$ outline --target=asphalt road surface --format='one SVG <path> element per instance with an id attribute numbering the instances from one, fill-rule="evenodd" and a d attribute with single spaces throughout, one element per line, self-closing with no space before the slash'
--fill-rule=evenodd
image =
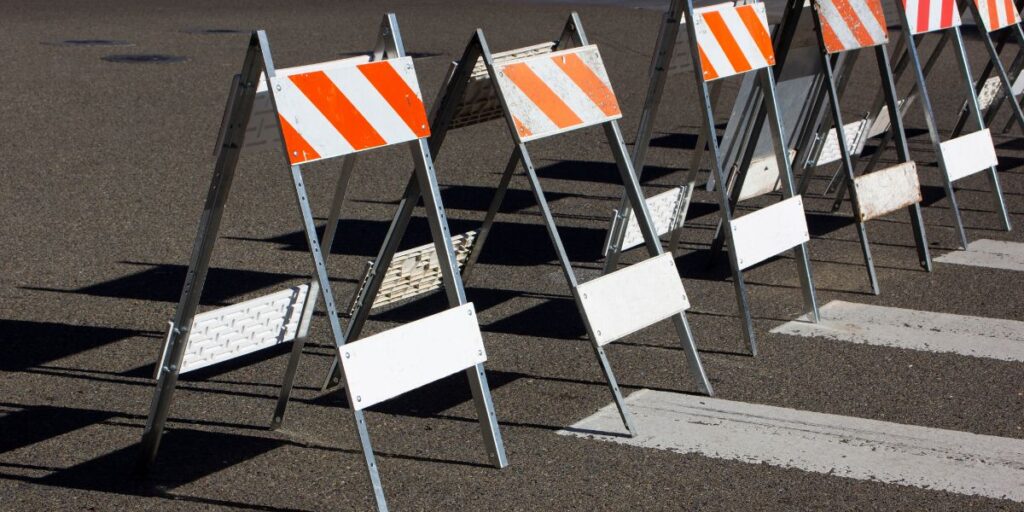
<path id="1" fill-rule="evenodd" d="M 151 510 L 156 509 L 367 510 L 374 502 L 344 393 L 320 394 L 319 385 L 333 354 L 325 316 L 316 316 L 284 430 L 267 430 L 288 352 L 282 347 L 186 376 L 180 383 L 157 463 L 146 478 L 131 470 L 154 386 L 150 375 L 181 287 L 213 165 L 215 141 L 232 75 L 239 71 L 251 29 L 266 29 L 277 67 L 319 62 L 370 50 L 383 12 L 395 11 L 429 107 L 451 61 L 457 59 L 475 27 L 482 28 L 495 52 L 557 38 L 571 9 L 578 9 L 591 40 L 599 45 L 624 114 L 622 127 L 628 143 L 635 134 L 660 15 L 656 10 L 600 5 L 466 1 L 144 2 L 0 1 L 3 82 L 0 124 L 0 510 Z M 1022 509 L 1024 420 L 1023 287 L 1024 161 L 1020 127 L 1003 134 L 1008 109 L 993 124 L 1002 184 L 1016 230 L 1003 231 L 983 174 L 956 183 L 969 239 L 1013 242 L 936 262 L 931 274 L 919 268 L 907 214 L 898 212 L 868 224 L 882 294 L 870 294 L 848 205 L 834 215 L 817 179 L 806 199 L 814 282 L 836 332 L 779 328 L 804 313 L 793 256 L 785 254 L 746 272 L 761 354 L 747 356 L 726 259 L 710 260 L 709 246 L 718 209 L 713 194 L 697 191 L 676 261 L 693 308 L 687 313 L 710 379 L 729 414 L 786 414 L 775 442 L 739 443 L 769 435 L 723 419 L 693 420 L 696 387 L 670 323 L 664 321 L 606 347 L 622 388 L 653 423 L 647 439 L 630 444 L 565 430 L 607 407 L 611 400 L 524 177 L 518 174 L 467 291 L 478 311 L 488 355 L 487 370 L 511 465 L 500 471 L 487 465 L 466 378 L 459 374 L 370 409 L 368 421 L 388 502 L 396 510 L 482 510 Z M 287 168 L 276 152 L 243 155 L 203 298 L 206 306 L 230 304 L 306 281 L 311 269 Z M 590 129 L 531 144 L 532 154 L 571 257 L 584 280 L 598 274 L 604 229 L 622 191 L 602 130 Z M 410 169 L 407 150 L 391 147 L 360 160 L 329 262 L 338 302 L 345 305 L 382 239 Z M 453 234 L 477 227 L 513 145 L 503 122 L 451 132 L 436 165 Z M 689 77 L 670 82 L 642 183 L 648 195 L 682 183 L 699 127 L 696 91 Z M 957 239 L 920 107 L 905 117 L 911 151 L 918 164 L 929 243 L 934 257 L 956 251 Z M 847 463 L 820 432 L 797 436 L 801 424 L 839 429 L 839 446 L 855 427 L 895 444 L 895 478 L 867 459 Z M 924 473 L 928 462 L 899 466 L 901 445 L 895 434 L 940 441 L 974 436 L 946 459 L 953 476 L 944 484 Z M 948 134 L 963 96 L 953 59 L 947 55 L 929 82 L 943 133 Z M 956 461 L 973 455 L 973 445 L 1009 468 L 986 479 L 1008 489 L 1004 495 L 959 484 Z M 868 108 L 879 86 L 872 59 L 863 57 L 843 103 L 851 119 Z M 339 165 L 333 160 L 304 169 L 318 223 L 323 224 Z M 443 309 L 438 294 L 373 315 L 368 332 L 377 332 Z M 868 317 L 890 322 L 868 333 L 842 334 L 847 303 L 882 307 Z M 973 28 L 965 36 L 975 74 L 984 64 L 985 50 Z M 667 396 L 663 412 L 710 441 L 681 436 L 649 399 Z M 404 247 L 427 242 L 426 221 L 419 213 Z M 727 87 L 718 119 L 725 122 L 735 85 Z M 782 450 L 805 447 L 820 451 L 802 458 Z M 968 342 L 987 337 L 998 346 L 977 348 Z M 643 259 L 633 250 L 624 262 Z"/>

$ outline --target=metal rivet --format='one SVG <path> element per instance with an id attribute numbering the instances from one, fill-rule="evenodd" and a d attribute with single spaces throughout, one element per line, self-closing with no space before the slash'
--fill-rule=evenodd
<path id="1" fill-rule="evenodd" d="M 472 310 L 468 310 L 467 312 L 468 316 L 472 316 L 473 315 L 473 311 Z"/>
<path id="2" fill-rule="evenodd" d="M 584 300 L 585 299 L 589 298 L 588 297 L 588 296 L 585 292 L 583 295 Z"/>
<path id="3" fill-rule="evenodd" d="M 478 350 L 478 354 L 479 356 L 483 356 L 483 350 Z"/>
<path id="4" fill-rule="evenodd" d="M 345 355 L 346 359 L 350 359 L 351 357 L 351 353 L 346 352 Z"/>
<path id="5" fill-rule="evenodd" d="M 596 331 L 596 333 L 599 337 L 602 334 L 600 330 Z"/>
<path id="6" fill-rule="evenodd" d="M 282 86 L 279 84 L 276 85 L 276 89 L 279 93 L 282 89 Z"/>
<path id="7" fill-rule="evenodd" d="M 357 396 L 356 399 L 357 402 L 361 402 L 361 396 Z"/>

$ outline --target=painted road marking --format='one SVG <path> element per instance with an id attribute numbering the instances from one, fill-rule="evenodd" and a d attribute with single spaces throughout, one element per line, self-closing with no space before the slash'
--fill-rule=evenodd
<path id="1" fill-rule="evenodd" d="M 1002 241 L 982 239 L 970 243 L 966 250 L 950 252 L 934 259 L 939 262 L 970 266 L 982 267 L 1020 271 L 1024 271 L 1024 243 Z"/>
<path id="2" fill-rule="evenodd" d="M 925 351 L 951 353 L 1009 361 L 1024 361 L 1024 322 L 1019 321 L 930 312 L 836 301 L 831 301 L 820 309 L 821 321 L 816 324 L 808 322 L 805 316 L 774 328 L 771 332 L 806 337 L 823 337 L 833 340 Z"/>
<path id="3" fill-rule="evenodd" d="M 754 404 L 644 389 L 631 394 L 626 401 L 635 418 L 639 436 L 632 438 L 623 436 L 621 422 L 614 404 L 606 406 L 597 413 L 558 433 L 628 445 L 684 453 L 695 453 L 714 458 L 772 465 L 863 480 L 870 480 L 1024 502 L 1024 440 L 1004 438 Z"/>

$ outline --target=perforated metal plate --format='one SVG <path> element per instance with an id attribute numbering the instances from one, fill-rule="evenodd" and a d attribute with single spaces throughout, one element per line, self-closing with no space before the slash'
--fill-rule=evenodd
<path id="1" fill-rule="evenodd" d="M 745 178 L 739 197 L 740 202 L 779 190 L 781 185 L 780 175 L 777 160 L 774 154 L 771 154 L 752 159 L 748 172 Z M 791 163 L 796 154 L 796 151 L 791 149 L 787 152 Z"/>
<path id="2" fill-rule="evenodd" d="M 857 177 L 854 181 L 860 206 L 860 221 L 864 222 L 919 202 L 922 198 L 915 162 L 908 162 Z"/>
<path id="3" fill-rule="evenodd" d="M 439 289 L 442 285 L 442 276 L 436 251 L 433 242 L 395 253 L 391 263 L 388 267 L 380 289 L 371 308 L 377 308 L 391 304 Z M 470 231 L 466 233 L 452 236 L 452 241 L 455 252 L 457 264 L 462 267 L 468 259 L 477 235 L 477 231 Z M 367 269 L 356 297 L 361 295 L 364 287 L 368 285 L 372 264 Z M 357 305 L 354 301 L 349 310 L 350 315 L 354 314 Z"/>
<path id="4" fill-rule="evenodd" d="M 592 280 L 577 287 L 578 296 L 597 343 L 604 345 L 687 309 L 689 304 L 671 253 L 665 253 L 639 263 Z"/>
<path id="5" fill-rule="evenodd" d="M 346 345 L 342 349 L 341 362 L 352 407 L 356 410 L 361 410 L 486 361 L 486 354 L 473 304 L 469 303 L 413 322 Z"/>
<path id="6" fill-rule="evenodd" d="M 653 223 L 658 236 L 662 236 L 671 232 L 673 227 L 679 225 L 676 216 L 680 209 L 680 202 L 685 200 L 685 185 L 658 194 L 646 199 L 647 206 Z M 645 244 L 644 239 L 631 207 L 626 213 L 626 219 L 627 225 L 621 249 L 622 251 Z"/>
<path id="7" fill-rule="evenodd" d="M 500 101 L 496 95 L 482 58 L 477 61 L 461 102 L 457 107 L 450 128 L 459 128 L 503 117 L 503 113 Z M 503 52 L 492 54 L 495 65 L 510 61 L 548 53 L 552 51 L 554 43 L 549 42 Z M 450 73 L 454 71 L 457 63 L 453 63 Z"/>
<path id="8" fill-rule="evenodd" d="M 951 182 L 997 165 L 998 161 L 989 129 L 984 129 L 943 142 L 940 145 L 942 156 L 945 163 L 947 173 Z"/>
<path id="9" fill-rule="evenodd" d="M 801 196 L 798 195 L 735 219 L 732 223 L 734 247 L 740 270 L 748 268 L 809 240 L 808 230 Z"/>
<path id="10" fill-rule="evenodd" d="M 308 292 L 308 285 L 301 285 L 251 300 L 206 312 L 195 316 L 179 374 L 185 373 L 226 361 L 292 340 L 296 337 L 300 317 Z"/>
<path id="11" fill-rule="evenodd" d="M 862 142 L 888 131 L 891 125 L 887 106 L 883 105 L 879 111 L 865 137 Z M 899 110 L 902 112 L 905 111 L 906 98 L 898 101 Z"/>
<path id="12" fill-rule="evenodd" d="M 1000 94 L 1001 90 L 1001 82 L 998 76 L 988 78 L 982 88 L 978 93 L 978 97 L 979 107 L 983 110 L 987 110 Z"/>
<path id="13" fill-rule="evenodd" d="M 861 138 L 868 126 L 868 119 L 863 119 L 858 121 L 847 123 L 844 127 L 844 133 L 848 149 L 852 155 L 858 155 L 862 149 Z M 817 160 L 816 165 L 822 165 L 841 160 L 841 153 L 838 139 L 835 128 L 828 131 Z"/>

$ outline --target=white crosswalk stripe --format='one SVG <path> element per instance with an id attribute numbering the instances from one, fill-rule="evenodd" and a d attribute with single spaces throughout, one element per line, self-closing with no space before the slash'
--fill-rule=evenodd
<path id="1" fill-rule="evenodd" d="M 1024 502 L 1024 440 L 1005 438 L 739 402 L 642 389 L 630 395 L 626 401 L 635 418 L 639 435 L 633 439 L 618 433 L 623 429 L 614 404 L 558 433 L 639 447 L 683 453 L 695 453 L 714 458 L 766 464 L 824 474 Z"/>
<path id="2" fill-rule="evenodd" d="M 951 353 L 1010 361 L 1024 361 L 1024 322 L 1019 321 L 930 312 L 836 301 L 832 301 L 820 309 L 821 321 L 817 324 L 809 322 L 804 318 L 789 322 L 775 328 L 770 332 L 807 337 L 823 337 L 832 340 L 925 351 Z"/>
<path id="3" fill-rule="evenodd" d="M 1024 271 L 1024 243 L 982 239 L 970 243 L 964 251 L 954 251 L 935 258 L 935 261 L 944 263 L 1018 271 Z"/>

